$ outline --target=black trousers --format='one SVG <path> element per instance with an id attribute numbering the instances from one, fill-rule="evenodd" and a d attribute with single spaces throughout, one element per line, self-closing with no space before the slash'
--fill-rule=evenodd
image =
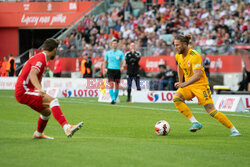
<path id="1" fill-rule="evenodd" d="M 127 80 L 128 88 L 129 89 L 131 89 L 132 85 L 132 82 L 134 79 L 136 84 L 137 90 L 141 90 L 140 83 L 140 77 L 138 76 L 128 76 Z"/>

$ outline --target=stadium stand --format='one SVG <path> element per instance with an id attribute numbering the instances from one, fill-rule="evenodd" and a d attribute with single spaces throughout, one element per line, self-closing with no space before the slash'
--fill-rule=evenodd
<path id="1" fill-rule="evenodd" d="M 106 50 L 109 49 L 111 39 L 115 38 L 119 39 L 118 48 L 124 51 L 128 51 L 128 45 L 131 41 L 135 41 L 136 46 L 143 56 L 148 56 L 155 57 L 162 56 L 173 57 L 175 53 L 172 45 L 174 36 L 179 33 L 185 34 L 192 33 L 192 47 L 200 53 L 206 53 L 208 56 L 213 55 L 232 55 L 243 54 L 238 50 L 243 48 L 245 54 L 249 54 L 250 28 L 250 6 L 249 1 L 244 1 L 236 0 L 232 1 L 210 0 L 199 1 L 195 0 L 185 0 L 181 1 L 177 0 L 163 1 L 155 0 L 151 1 L 145 0 L 139 1 L 126 0 L 124 1 L 116 0 L 114 1 L 105 1 L 104 7 L 100 6 L 84 16 L 72 26 L 67 27 L 66 31 L 57 38 L 60 40 L 59 50 L 60 57 L 82 58 L 82 56 L 87 54 L 93 58 L 97 58 L 102 58 Z M 96 70 L 94 70 L 94 77 L 100 77 L 101 73 L 100 68 L 100 59 L 94 62 L 94 67 L 98 63 L 99 73 L 95 75 Z M 214 80 L 212 75 L 212 81 L 220 85 L 224 83 L 218 75 Z M 150 77 L 156 76 L 150 74 L 147 71 L 145 76 Z M 101 13 L 93 12 L 94 11 L 101 11 Z M 99 10 L 100 7 L 106 10 Z"/>

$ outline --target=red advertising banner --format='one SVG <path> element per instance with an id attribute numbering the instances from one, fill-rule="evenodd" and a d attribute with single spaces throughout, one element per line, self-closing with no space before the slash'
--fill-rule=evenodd
<path id="1" fill-rule="evenodd" d="M 69 24 L 75 19 L 84 11 L 86 11 L 86 13 L 95 7 L 99 3 L 95 1 L 87 1 L 85 2 L 28 2 L 8 3 L 1 2 L 0 9 L 0 20 L 1 24 L 0 27 L 57 27 L 64 27 Z"/>
<path id="2" fill-rule="evenodd" d="M 210 70 L 211 73 L 240 73 L 242 69 L 241 58 L 241 56 L 237 55 L 229 55 L 223 56 L 225 55 L 221 56 L 207 56 L 209 57 L 211 61 Z M 177 67 L 175 57 L 165 56 L 156 56 L 158 57 L 149 56 L 147 57 L 142 57 L 139 63 L 141 67 L 146 71 L 144 72 L 159 72 L 159 70 L 158 66 L 163 64 L 171 66 L 174 71 Z M 62 59 L 61 57 L 62 63 L 62 70 L 65 71 L 80 71 L 80 65 L 82 58 L 67 58 L 63 57 Z M 94 64 L 94 68 L 102 68 L 103 58 L 92 58 L 92 64 Z M 50 64 L 51 68 L 52 70 L 53 68 L 53 60 Z"/>

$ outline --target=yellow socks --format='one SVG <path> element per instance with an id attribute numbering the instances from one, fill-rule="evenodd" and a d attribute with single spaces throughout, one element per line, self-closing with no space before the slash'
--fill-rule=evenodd
<path id="1" fill-rule="evenodd" d="M 211 111 L 210 114 L 211 116 L 215 118 L 221 123 L 225 126 L 230 129 L 234 127 L 234 126 L 231 122 L 224 114 L 220 112 L 215 109 L 216 110 Z"/>
<path id="2" fill-rule="evenodd" d="M 193 117 L 193 115 L 190 110 L 188 106 L 184 103 L 182 99 L 176 96 L 174 96 L 173 101 L 176 107 L 183 115 L 189 119 L 192 117 Z"/>

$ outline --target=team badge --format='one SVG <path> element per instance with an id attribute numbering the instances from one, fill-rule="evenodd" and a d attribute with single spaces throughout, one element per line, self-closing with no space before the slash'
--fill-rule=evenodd
<path id="1" fill-rule="evenodd" d="M 116 59 L 119 60 L 119 56 L 116 56 Z"/>
<path id="2" fill-rule="evenodd" d="M 187 64 L 190 68 L 190 62 L 188 60 Z"/>

